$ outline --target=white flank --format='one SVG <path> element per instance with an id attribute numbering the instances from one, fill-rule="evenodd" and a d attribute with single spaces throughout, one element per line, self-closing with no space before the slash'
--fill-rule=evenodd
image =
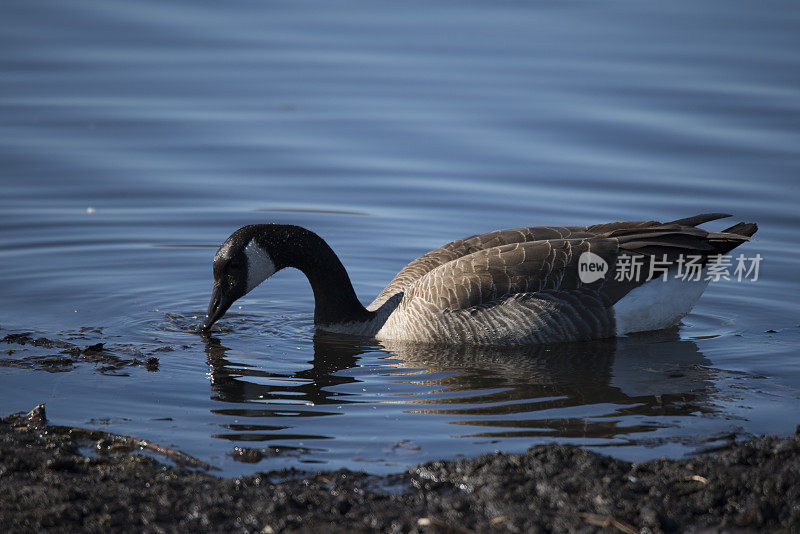
<path id="1" fill-rule="evenodd" d="M 257 244 L 253 238 L 244 249 L 248 263 L 247 270 L 247 293 L 275 273 L 275 266 L 269 254 Z"/>
<path id="2" fill-rule="evenodd" d="M 660 277 L 650 281 L 632 290 L 613 306 L 616 322 L 616 332 L 618 336 L 630 333 L 657 330 L 672 326 L 689 313 L 708 285 L 708 281 L 703 279 L 705 272 L 699 281 L 685 281 L 674 277 L 675 272 L 670 272 L 668 280 L 664 281 Z"/>

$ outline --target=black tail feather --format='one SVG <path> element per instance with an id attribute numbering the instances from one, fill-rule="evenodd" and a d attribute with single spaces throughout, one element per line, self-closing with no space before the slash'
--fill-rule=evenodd
<path id="1" fill-rule="evenodd" d="M 683 226 L 695 226 L 723 218 L 731 217 L 733 215 L 725 213 L 702 213 L 694 216 L 676 220 L 664 224 L 675 224 Z"/>
<path id="2" fill-rule="evenodd" d="M 722 231 L 722 233 L 734 234 L 744 236 L 750 237 L 754 235 L 757 231 L 758 227 L 756 223 L 749 223 L 741 222 L 729 228 Z"/>

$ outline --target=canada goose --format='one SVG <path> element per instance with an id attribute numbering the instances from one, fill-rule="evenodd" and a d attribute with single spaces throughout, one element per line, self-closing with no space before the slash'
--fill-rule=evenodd
<path id="1" fill-rule="evenodd" d="M 318 330 L 365 336 L 386 340 L 455 343 L 543 343 L 594 339 L 667 328 L 689 313 L 708 283 L 704 275 L 693 281 L 674 276 L 683 256 L 699 257 L 697 264 L 705 266 L 745 241 L 757 231 L 756 223 L 740 223 L 722 232 L 708 232 L 695 226 L 730 215 L 712 212 L 670 222 L 619 222 L 582 227 L 530 227 L 499 230 L 454 241 L 422 256 L 405 266 L 366 309 L 358 300 L 344 266 L 326 242 L 313 232 L 298 226 L 274 224 L 248 225 L 237 230 L 221 245 L 213 260 L 214 287 L 209 308 L 200 330 L 208 331 L 232 304 L 282 268 L 295 267 L 304 273 L 312 286 L 315 300 L 314 324 Z M 641 263 L 640 277 L 615 277 L 619 264 Z M 578 271 L 587 258 L 599 269 L 589 280 Z M 654 268 L 667 262 L 670 266 L 669 277 Z"/>

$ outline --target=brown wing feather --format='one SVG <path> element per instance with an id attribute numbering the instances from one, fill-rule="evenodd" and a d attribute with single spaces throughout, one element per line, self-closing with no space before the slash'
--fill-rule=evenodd
<path id="1" fill-rule="evenodd" d="M 679 255 L 699 255 L 703 264 L 712 256 L 726 253 L 750 238 L 743 235 L 707 231 L 690 227 L 680 228 L 673 224 L 642 228 L 637 232 L 618 237 L 596 237 L 565 239 L 554 239 L 510 244 L 478 251 L 441 265 L 421 277 L 407 288 L 401 304 L 418 299 L 444 310 L 464 309 L 491 303 L 512 295 L 545 291 L 568 291 L 587 289 L 599 292 L 613 304 L 635 287 L 649 281 L 650 263 L 653 259 L 675 261 Z M 609 267 L 605 278 L 587 285 L 580 281 L 578 266 L 580 255 L 585 252 L 592 252 L 605 260 Z M 643 261 L 642 276 L 639 280 L 617 281 L 614 276 L 618 257 L 640 255 Z"/>
<path id="2" fill-rule="evenodd" d="M 590 251 L 601 257 L 611 266 L 615 265 L 619 249 L 617 239 L 594 238 L 560 239 L 510 244 L 479 251 L 440 266 L 425 275 L 407 289 L 400 306 L 413 301 L 422 301 L 443 310 L 455 310 L 484 305 L 515 294 L 578 289 L 583 286 L 578 277 L 578 259 L 583 252 Z M 468 289 L 465 291 L 452 290 L 459 287 Z M 602 282 L 591 286 L 596 289 Z"/>
<path id="3" fill-rule="evenodd" d="M 715 242 L 707 237 L 709 233 L 693 226 L 728 216 L 721 213 L 706 213 L 662 224 L 656 221 L 634 221 L 616 222 L 580 227 L 527 227 L 499 230 L 472 236 L 454 241 L 430 252 L 413 261 L 403 268 L 378 296 L 368 308 L 375 309 L 394 295 L 405 291 L 427 274 L 445 264 L 484 250 L 508 245 L 550 240 L 577 239 L 586 239 L 594 237 L 618 237 L 627 242 L 627 250 L 649 255 L 668 252 L 670 257 L 677 251 L 688 251 L 722 253 L 721 249 L 727 247 L 726 252 L 741 243 L 726 237 Z M 751 236 L 757 227 L 751 223 L 741 223 L 723 232 Z M 643 242 L 641 234 L 648 234 Z M 655 237 L 662 237 L 661 241 L 655 241 Z"/>
<path id="4" fill-rule="evenodd" d="M 498 230 L 457 240 L 425 254 L 411 262 L 399 272 L 369 307 L 374 310 L 395 294 L 402 292 L 427 273 L 444 264 L 479 251 L 505 245 L 545 240 L 595 237 L 618 228 L 638 227 L 659 224 L 654 221 L 646 222 L 628 222 L 612 223 L 587 227 L 527 227 Z"/>

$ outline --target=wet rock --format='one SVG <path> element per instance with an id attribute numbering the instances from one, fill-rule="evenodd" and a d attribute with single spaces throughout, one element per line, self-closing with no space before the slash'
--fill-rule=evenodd
<path id="1" fill-rule="evenodd" d="M 44 337 L 33 338 L 31 332 L 24 332 L 22 333 L 12 333 L 5 336 L 2 341 L 9 344 L 27 345 L 44 348 L 63 347 L 69 345 L 63 341 L 51 339 Z"/>
<path id="2" fill-rule="evenodd" d="M 257 463 L 263 459 L 264 455 L 259 449 L 244 447 L 240 447 L 236 446 L 230 454 L 235 461 L 247 463 Z"/>
<path id="3" fill-rule="evenodd" d="M 55 345 L 54 341 L 44 337 L 40 337 L 32 341 L 32 345 L 40 347 L 51 348 Z"/>
<path id="4" fill-rule="evenodd" d="M 0 367 L 7 367 L 22 368 L 29 369 L 35 366 L 29 362 L 22 360 L 7 358 L 2 358 L 0 361 Z"/>
<path id="5" fill-rule="evenodd" d="M 77 358 L 81 353 L 81 349 L 80 349 L 76 347 L 69 347 L 61 351 L 61 354 L 72 356 L 73 358 Z"/>
<path id="6" fill-rule="evenodd" d="M 265 457 L 288 456 L 292 456 L 296 457 L 303 453 L 308 453 L 309 449 L 301 447 L 277 447 L 255 448 L 242 447 L 236 446 L 229 455 L 236 461 L 248 463 L 256 463 L 260 461 Z"/>
<path id="7" fill-rule="evenodd" d="M 12 343 L 24 345 L 32 341 L 31 334 L 29 331 L 24 333 L 17 333 L 7 334 L 2 340 L 3 342 L 8 343 Z"/>

